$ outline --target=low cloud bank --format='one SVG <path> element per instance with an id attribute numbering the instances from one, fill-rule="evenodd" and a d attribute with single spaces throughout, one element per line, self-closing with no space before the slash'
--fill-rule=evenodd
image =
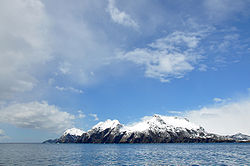
<path id="1" fill-rule="evenodd" d="M 234 134 L 239 132 L 250 135 L 250 119 L 249 121 L 250 113 L 250 100 L 249 98 L 236 102 L 232 102 L 220 105 L 216 105 L 209 107 L 204 107 L 199 110 L 195 110 L 187 111 L 185 115 L 189 120 L 204 127 L 207 131 L 225 135 L 230 134 Z"/>

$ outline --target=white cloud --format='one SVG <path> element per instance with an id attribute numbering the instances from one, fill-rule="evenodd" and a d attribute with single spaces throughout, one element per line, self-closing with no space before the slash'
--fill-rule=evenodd
<path id="1" fill-rule="evenodd" d="M 222 102 L 224 100 L 220 98 L 214 98 L 213 101 L 216 102 Z"/>
<path id="2" fill-rule="evenodd" d="M 69 87 L 68 89 L 73 92 L 82 94 L 84 92 L 80 89 L 78 89 L 71 87 Z"/>
<path id="3" fill-rule="evenodd" d="M 228 28 L 230 29 L 224 29 L 218 30 L 216 35 L 217 35 L 214 39 L 209 41 L 209 46 L 207 52 L 210 52 L 211 56 L 211 59 L 213 59 L 215 67 L 224 67 L 232 64 L 233 63 L 238 63 L 241 61 L 241 57 L 250 52 L 246 49 L 249 47 L 249 39 L 248 39 L 244 36 L 240 35 L 239 31 L 240 30 L 232 28 Z M 212 56 L 211 52 L 212 53 L 214 54 Z"/>
<path id="4" fill-rule="evenodd" d="M 226 50 L 230 47 L 235 46 L 233 45 L 237 43 L 235 42 L 239 40 L 239 35 L 234 33 L 235 34 L 228 34 L 224 36 L 224 38 L 223 42 L 218 45 L 218 49 L 221 51 L 225 51 Z"/>
<path id="5" fill-rule="evenodd" d="M 133 20 L 127 13 L 123 12 L 120 11 L 115 5 L 115 0 L 109 0 L 108 2 L 108 6 L 107 10 L 109 13 L 113 21 L 119 24 L 130 27 L 137 29 L 139 28 L 139 27 L 136 21 Z"/>
<path id="6" fill-rule="evenodd" d="M 238 102 L 233 102 L 221 105 L 217 105 L 210 107 L 204 107 L 199 110 L 195 110 L 189 111 L 186 113 L 186 117 L 191 121 L 200 125 L 206 129 L 207 131 L 220 134 L 234 134 L 240 132 L 247 134 L 250 134 L 250 123 L 249 119 L 250 115 L 250 99 L 246 99 Z"/>
<path id="7" fill-rule="evenodd" d="M 98 114 L 90 114 L 88 115 L 93 117 L 95 121 L 98 121 L 99 119 L 97 115 Z"/>
<path id="8" fill-rule="evenodd" d="M 72 87 L 64 87 L 56 86 L 55 88 L 60 91 L 68 91 L 81 94 L 83 93 L 83 90 L 74 88 Z"/>
<path id="9" fill-rule="evenodd" d="M 5 78 L 0 80 L 0 100 L 4 101 L 13 99 L 24 92 L 31 91 L 41 91 L 35 87 L 43 86 L 44 81 L 49 76 L 51 81 L 45 86 L 52 86 L 52 83 L 56 85 L 61 80 L 68 80 L 71 84 L 84 85 L 92 83 L 99 79 L 98 75 L 92 74 L 113 60 L 110 57 L 112 49 L 107 41 L 106 35 L 100 30 L 93 29 L 87 26 L 87 21 L 83 22 L 78 19 L 70 9 L 62 5 L 65 10 L 51 11 L 50 3 L 38 0 L 14 0 L 12 1 L 4 0 L 0 2 L 0 78 Z M 78 93 L 83 93 L 82 90 L 71 87 L 66 87 L 67 91 Z M 80 9 L 74 5 L 74 11 L 82 14 L 82 8 Z M 43 2 L 48 4 L 44 5 Z"/>
<path id="10" fill-rule="evenodd" d="M 87 116 L 84 114 L 83 113 L 81 110 L 78 110 L 79 115 L 77 116 L 80 118 L 85 118 Z"/>
<path id="11" fill-rule="evenodd" d="M 223 99 L 221 98 L 216 97 L 212 100 L 216 103 L 225 103 L 230 101 L 232 99 L 230 98 Z"/>
<path id="12" fill-rule="evenodd" d="M 99 20 L 101 25 L 103 21 L 106 23 L 106 21 L 95 17 L 96 14 L 105 13 L 105 10 L 96 8 L 100 5 L 106 6 L 105 2 L 98 3 L 91 1 L 79 1 L 75 3 L 67 2 L 61 4 L 58 10 L 54 10 L 53 5 L 57 5 L 57 4 L 46 0 L 46 10 L 50 20 L 53 24 L 50 28 L 50 34 L 53 51 L 53 58 L 48 68 L 52 70 L 48 72 L 53 73 L 52 77 L 55 81 L 56 86 L 59 80 L 67 80 L 71 85 L 76 84 L 77 86 L 82 85 L 86 86 L 98 82 L 107 72 L 103 73 L 102 69 L 111 63 L 115 59 L 113 56 L 113 51 L 116 45 L 107 31 L 108 30 L 96 24 Z M 92 21 L 96 19 L 97 22 Z"/>
<path id="13" fill-rule="evenodd" d="M 0 112 L 1 116 L 0 117 L 0 122 L 14 125 L 18 127 L 36 129 L 46 130 L 51 132 L 60 133 L 66 129 L 71 127 L 73 126 L 73 122 L 72 122 L 75 117 L 69 113 L 60 111 L 59 108 L 53 105 L 48 105 L 48 103 L 46 102 L 40 102 L 34 101 L 36 102 L 23 103 L 13 104 L 1 109 Z"/>
<path id="14" fill-rule="evenodd" d="M 206 35 L 206 31 L 201 31 L 199 32 L 191 33 L 179 32 L 175 32 L 163 38 L 161 38 L 150 44 L 145 48 L 137 48 L 132 51 L 124 53 L 120 53 L 119 58 L 123 60 L 127 60 L 132 62 L 145 68 L 145 76 L 159 79 L 163 82 L 169 82 L 171 78 L 182 78 L 186 73 L 191 71 L 195 69 L 195 66 L 202 57 L 199 52 L 198 45 L 200 40 Z"/>
<path id="15" fill-rule="evenodd" d="M 56 86 L 55 88 L 60 91 L 65 91 L 67 89 L 63 87 Z"/>
<path id="16" fill-rule="evenodd" d="M 33 77 L 32 73 L 36 67 L 37 69 L 39 64 L 43 64 L 45 62 L 50 58 L 48 55 L 49 50 L 47 36 L 47 30 L 49 25 L 47 17 L 44 11 L 44 5 L 38 0 L 28 0 L 24 1 L 16 0 L 10 1 L 6 0 L 2 0 L 0 3 L 0 59 L 0 79 L 0 89 L 0 99 L 8 99 L 12 97 L 15 93 L 27 91 L 33 89 L 37 82 L 36 78 Z"/>
<path id="17" fill-rule="evenodd" d="M 222 37 L 212 42 L 210 46 L 210 50 L 217 52 L 221 52 L 223 53 L 227 52 L 232 49 L 240 50 L 246 46 L 243 46 L 243 39 L 240 43 L 240 38 L 239 34 L 235 33 L 234 30 L 230 30 L 232 31 L 228 31 L 228 34 L 226 34 Z M 223 57 L 222 58 L 226 58 L 224 57 Z M 221 60 L 224 61 L 223 59 Z"/>

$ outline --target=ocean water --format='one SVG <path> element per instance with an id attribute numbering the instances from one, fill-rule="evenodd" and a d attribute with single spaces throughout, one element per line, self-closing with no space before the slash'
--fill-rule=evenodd
<path id="1" fill-rule="evenodd" d="M 6 166 L 21 165 L 27 166 L 44 165 L 58 166 L 67 165 L 71 165 L 75 166 L 82 165 L 250 165 L 250 144 L 244 143 L 215 143 L 213 144 L 0 144 L 0 165 Z"/>

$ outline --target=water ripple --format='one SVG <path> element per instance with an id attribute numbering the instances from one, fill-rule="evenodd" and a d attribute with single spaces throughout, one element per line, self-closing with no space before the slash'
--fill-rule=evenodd
<path id="1" fill-rule="evenodd" d="M 223 143 L 221 144 L 58 144 L 0 144 L 0 165 L 34 165 L 32 166 L 41 165 L 67 165 L 73 166 L 88 165 L 155 165 L 228 165 L 250 165 L 250 144 L 237 144 Z"/>

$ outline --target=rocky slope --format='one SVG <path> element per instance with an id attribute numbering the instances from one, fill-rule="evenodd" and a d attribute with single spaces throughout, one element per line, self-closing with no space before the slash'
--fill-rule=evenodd
<path id="1" fill-rule="evenodd" d="M 120 124 L 118 120 L 108 120 L 104 122 L 100 122 L 87 132 L 75 129 L 66 130 L 62 136 L 58 139 L 45 141 L 44 143 L 198 143 L 221 142 L 235 142 L 237 141 L 234 137 L 224 136 L 213 134 L 206 132 L 203 128 L 188 121 L 187 119 L 183 118 L 165 116 L 157 115 L 152 116 L 143 118 L 140 122 L 125 126 L 125 125 Z"/>
<path id="2" fill-rule="evenodd" d="M 225 136 L 229 139 L 232 139 L 237 141 L 238 142 L 250 142 L 250 136 L 240 133 L 237 133 L 237 134 L 229 136 Z"/>

